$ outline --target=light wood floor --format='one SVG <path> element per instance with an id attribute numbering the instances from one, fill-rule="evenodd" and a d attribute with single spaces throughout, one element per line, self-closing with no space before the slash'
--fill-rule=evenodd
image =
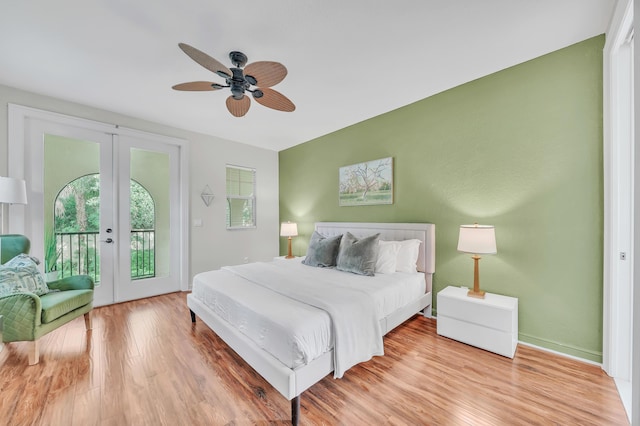
<path id="1" fill-rule="evenodd" d="M 249 367 L 199 320 L 192 326 L 186 302 L 186 293 L 176 293 L 163 296 L 94 309 L 92 332 L 85 332 L 83 318 L 78 319 L 43 338 L 39 365 L 27 367 L 28 347 L 22 343 L 6 344 L 0 355 L 0 425 L 261 425 L 289 424 L 291 404 Z M 417 316 L 385 336 L 385 355 L 350 369 L 342 379 L 336 380 L 329 375 L 303 394 L 301 400 L 301 425 L 512 425 L 516 424 L 603 425 L 623 425 L 628 423 L 613 381 L 597 367 L 519 345 L 513 361 L 436 335 L 435 320 Z"/>

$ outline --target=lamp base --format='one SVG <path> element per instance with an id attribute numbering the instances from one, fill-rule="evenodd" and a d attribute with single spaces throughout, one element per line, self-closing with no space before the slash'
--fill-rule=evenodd
<path id="1" fill-rule="evenodd" d="M 285 259 L 291 259 L 295 257 L 292 253 L 292 239 L 290 235 L 288 238 L 288 253 L 286 257 L 285 255 Z"/>
<path id="2" fill-rule="evenodd" d="M 476 291 L 472 290 L 469 290 L 467 294 L 468 297 L 472 297 L 482 299 L 486 298 L 485 297 L 485 291 L 480 290 Z"/>

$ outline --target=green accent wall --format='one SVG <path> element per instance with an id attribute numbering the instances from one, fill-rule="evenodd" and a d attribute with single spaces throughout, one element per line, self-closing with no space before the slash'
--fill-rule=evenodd
<path id="1" fill-rule="evenodd" d="M 519 340 L 597 362 L 602 361 L 603 171 L 602 52 L 605 38 L 601 35 L 446 91 L 401 108 L 280 152 L 279 156 L 280 220 L 298 222 L 299 236 L 293 238 L 293 254 L 304 255 L 315 221 L 394 222 L 430 222 L 436 224 L 436 271 L 433 282 L 436 292 L 450 285 L 473 286 L 473 262 L 469 255 L 456 252 L 459 225 L 477 223 L 495 225 L 498 254 L 484 256 L 480 262 L 481 289 L 519 298 Z M 394 201 L 393 205 L 338 207 L 338 169 L 342 166 L 391 156 L 394 160 Z M 280 254 L 286 254 L 286 239 L 281 238 Z"/>

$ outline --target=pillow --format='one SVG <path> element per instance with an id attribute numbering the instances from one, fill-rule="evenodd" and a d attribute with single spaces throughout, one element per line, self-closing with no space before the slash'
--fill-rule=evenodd
<path id="1" fill-rule="evenodd" d="M 403 272 L 413 273 L 417 272 L 417 263 L 419 252 L 420 240 L 416 239 L 407 240 L 399 241 L 400 245 L 400 248 L 397 256 L 396 271 Z"/>
<path id="2" fill-rule="evenodd" d="M 379 250 L 374 273 L 389 274 L 396 272 L 397 259 L 397 255 L 401 246 L 400 242 L 394 241 L 387 241 L 379 240 Z"/>
<path id="3" fill-rule="evenodd" d="M 30 292 L 40 296 L 49 292 L 49 289 L 34 260 L 29 256 L 21 253 L 3 265 L 0 265 L 0 296 L 24 292 Z"/>
<path id="4" fill-rule="evenodd" d="M 336 269 L 347 272 L 351 272 L 357 274 L 369 276 L 373 276 L 375 272 L 375 267 L 379 249 L 379 233 L 364 238 L 358 239 L 350 233 L 348 231 L 343 237 L 340 243 L 337 260 Z"/>
<path id="5" fill-rule="evenodd" d="M 316 231 L 314 231 L 310 240 L 306 256 L 302 263 L 306 265 L 317 267 L 331 267 L 336 265 L 336 259 L 342 235 L 327 238 L 323 236 Z"/>

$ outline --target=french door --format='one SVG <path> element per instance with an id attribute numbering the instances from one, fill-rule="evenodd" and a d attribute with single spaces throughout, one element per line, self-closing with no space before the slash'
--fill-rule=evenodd
<path id="1" fill-rule="evenodd" d="M 176 146 L 142 139 L 131 135 L 121 135 L 117 138 L 118 166 L 118 182 L 119 206 L 118 210 L 117 257 L 119 261 L 118 276 L 115 287 L 117 301 L 136 299 L 180 290 L 178 285 L 179 257 L 179 242 L 180 216 L 179 203 L 171 200 L 179 200 L 179 151 Z M 153 195 L 152 202 L 154 220 L 152 229 L 134 223 L 136 209 L 141 207 L 132 186 L 131 181 L 139 183 L 144 181 L 144 187 Z"/>
<path id="2" fill-rule="evenodd" d="M 47 268 L 54 264 L 58 278 L 80 274 L 91 274 L 96 282 L 94 305 L 98 306 L 177 291 L 185 288 L 186 254 L 184 233 L 187 228 L 182 222 L 185 217 L 185 185 L 181 172 L 181 146 L 169 138 L 84 120 L 43 112 L 24 120 L 25 126 L 21 173 L 27 182 L 28 198 L 22 230 L 32 241 L 31 253 L 44 260 Z M 51 233 L 57 241 L 55 263 L 45 255 L 45 243 Z"/>

